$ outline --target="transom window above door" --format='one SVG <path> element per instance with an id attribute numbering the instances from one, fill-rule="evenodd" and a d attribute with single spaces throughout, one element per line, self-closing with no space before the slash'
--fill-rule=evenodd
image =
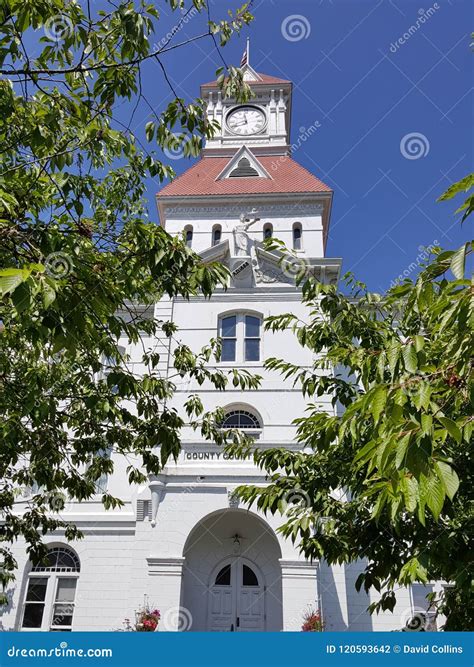
<path id="1" fill-rule="evenodd" d="M 260 316 L 237 313 L 220 318 L 219 332 L 222 342 L 221 362 L 235 362 L 239 363 L 260 361 L 261 357 L 261 328 L 262 320 Z"/>

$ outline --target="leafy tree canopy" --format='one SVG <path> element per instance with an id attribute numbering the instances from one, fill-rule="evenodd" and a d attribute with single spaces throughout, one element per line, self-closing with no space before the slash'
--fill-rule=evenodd
<path id="1" fill-rule="evenodd" d="M 176 12 L 176 29 L 151 46 L 160 31 L 160 15 L 155 5 L 144 2 L 107 2 L 100 11 L 93 4 L 54 0 L 1 0 L 0 9 L 0 248 L 0 408 L 2 415 L 0 442 L 1 582 L 5 585 L 13 575 L 15 564 L 9 544 L 22 535 L 33 558 L 43 555 L 42 535 L 63 525 L 70 540 L 79 534 L 74 525 L 62 522 L 60 513 L 67 498 L 81 500 L 95 495 L 98 478 L 114 469 L 109 453 L 127 457 L 129 481 L 143 482 L 179 453 L 182 418 L 167 405 L 174 392 L 176 378 L 191 377 L 200 384 L 207 380 L 222 390 L 229 381 L 243 388 L 257 385 L 258 379 L 234 371 L 230 377 L 212 367 L 213 358 L 220 353 L 217 340 L 197 354 L 178 342 L 173 343 L 175 375 L 162 373 L 167 360 L 151 342 L 159 336 L 166 341 L 177 336 L 173 324 L 156 320 L 136 304 L 151 305 L 162 297 L 209 295 L 216 286 L 227 284 L 227 272 L 221 265 L 204 263 L 178 238 L 172 238 L 149 217 L 144 198 L 144 177 L 151 176 L 161 181 L 174 173 L 160 158 L 161 149 L 182 147 L 186 155 L 197 154 L 204 138 L 212 136 L 217 127 L 208 121 L 203 100 L 184 100 L 174 93 L 165 66 L 167 57 L 174 57 L 192 41 L 208 39 L 224 61 L 219 48 L 253 19 L 246 4 L 214 21 L 204 0 L 168 0 L 167 5 Z M 162 87 L 171 90 L 173 100 L 163 109 L 155 109 L 141 88 L 141 66 L 152 58 L 163 74 Z M 207 437 L 223 437 L 215 426 L 217 415 L 205 414 L 199 398 L 190 395 L 186 407 L 190 423 Z M 223 67 L 217 73 L 223 93 L 247 100 L 250 93 L 239 69 Z M 151 118 L 146 133 L 155 150 L 141 142 L 130 128 L 138 104 L 147 104 Z M 189 40 L 179 39 L 179 28 L 191 11 L 200 13 L 205 30 Z M 118 344 L 121 337 L 143 347 L 142 370 L 130 364 Z M 19 515 L 15 510 L 15 502 L 27 487 L 35 489 Z M 124 104 L 130 107 L 130 123 L 126 125 L 116 109 Z M 106 492 L 101 496 L 106 509 L 122 501 Z"/>

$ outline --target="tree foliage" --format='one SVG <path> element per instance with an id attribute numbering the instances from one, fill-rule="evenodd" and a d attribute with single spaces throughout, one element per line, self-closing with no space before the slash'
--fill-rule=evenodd
<path id="1" fill-rule="evenodd" d="M 473 252 L 474 243 L 468 242 L 456 251 L 438 252 L 414 281 L 408 279 L 383 295 L 371 293 L 351 276 L 346 276 L 349 294 L 301 275 L 303 299 L 309 310 L 309 323 L 300 321 L 292 313 L 266 319 L 266 330 L 279 331 L 291 328 L 300 344 L 314 354 L 313 368 L 301 368 L 276 357 L 266 361 L 266 366 L 292 379 L 309 401 L 306 416 L 296 419 L 297 437 L 303 451 L 275 449 L 254 451 L 255 462 L 268 474 L 268 484 L 261 487 L 242 487 L 237 491 L 244 500 L 266 512 L 285 514 L 281 533 L 297 543 L 306 557 L 342 564 L 362 559 L 365 567 L 357 582 L 357 588 L 375 589 L 383 594 L 370 610 L 394 609 L 397 588 L 414 582 L 445 581 L 453 587 L 430 603 L 447 615 L 447 630 L 473 629 L 472 564 L 472 472 L 474 310 L 473 283 L 465 271 L 466 257 Z M 330 402 L 322 402 L 329 393 Z"/>
<path id="2" fill-rule="evenodd" d="M 175 95 L 164 65 L 167 54 L 175 54 L 189 42 L 208 38 L 224 62 L 217 39 L 222 45 L 252 19 L 246 4 L 215 23 L 204 1 L 167 0 L 178 18 L 175 30 L 152 46 L 153 35 L 160 33 L 159 12 L 153 3 L 109 2 L 101 9 L 64 0 L 2 0 L 0 7 L 0 221 L 0 290 L 1 444 L 0 448 L 1 576 L 3 586 L 12 578 L 15 567 L 9 544 L 23 535 L 33 559 L 44 553 L 41 537 L 62 525 L 68 538 L 79 536 L 75 526 L 62 521 L 61 511 L 68 500 L 83 500 L 95 494 L 100 476 L 112 472 L 116 456 L 127 457 L 129 482 L 143 482 L 179 453 L 182 416 L 168 406 L 177 380 L 187 377 L 224 389 L 229 381 L 243 388 L 256 385 L 259 379 L 242 372 L 227 375 L 211 366 L 220 353 L 218 340 L 196 353 L 180 343 L 172 323 L 155 319 L 136 305 L 151 305 L 162 297 L 209 295 L 217 285 L 226 286 L 228 273 L 221 265 L 204 263 L 178 238 L 173 238 L 151 220 L 144 199 L 144 180 L 148 175 L 161 181 L 174 173 L 160 158 L 162 149 L 184 146 L 186 154 L 195 154 L 217 128 L 208 122 L 203 100 L 187 101 Z M 163 109 L 155 109 L 141 87 L 141 66 L 152 58 L 162 73 L 162 87 L 171 90 L 173 100 Z M 207 437 L 222 438 L 214 415 L 205 413 L 198 397 L 190 396 L 186 406 L 188 420 Z M 222 90 L 247 100 L 250 92 L 239 69 L 228 68 L 219 70 Z M 179 27 L 190 11 L 201 12 L 206 30 L 187 40 L 178 42 Z M 138 104 L 147 106 L 151 117 L 146 136 L 155 148 L 143 144 L 130 128 Z M 173 341 L 174 375 L 163 374 L 163 359 L 153 342 L 156 337 Z M 118 344 L 121 337 L 143 348 L 142 367 L 138 373 Z M 27 488 L 34 489 L 19 515 L 14 504 Z M 101 496 L 105 508 L 118 506 L 122 501 L 106 492 Z M 130 122 L 124 124 L 123 117 L 123 104 L 130 106 Z"/>

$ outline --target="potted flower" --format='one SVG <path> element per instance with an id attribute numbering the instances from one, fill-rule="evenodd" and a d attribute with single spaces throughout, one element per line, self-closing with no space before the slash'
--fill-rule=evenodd
<path id="1" fill-rule="evenodd" d="M 146 632 L 153 632 L 157 629 L 161 614 L 158 609 L 151 609 L 149 605 L 146 602 L 135 614 L 136 619 L 135 624 L 132 624 L 128 618 L 124 620 L 125 631 Z"/>
<path id="2" fill-rule="evenodd" d="M 138 611 L 136 617 L 137 620 L 135 628 L 137 632 L 154 632 L 158 625 L 161 615 L 159 609 L 154 609 L 152 610 L 147 607 L 144 607 Z"/>
<path id="3" fill-rule="evenodd" d="M 303 624 L 301 630 L 304 632 L 323 632 L 324 626 L 320 612 L 317 608 L 316 610 L 312 607 L 310 605 L 303 615 Z"/>

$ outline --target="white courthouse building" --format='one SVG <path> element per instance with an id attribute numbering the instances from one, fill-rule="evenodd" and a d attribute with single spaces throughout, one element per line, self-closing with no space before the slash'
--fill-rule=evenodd
<path id="1" fill-rule="evenodd" d="M 184 431 L 180 459 L 141 487 L 128 485 L 125 460 L 117 458 L 114 473 L 106 482 L 110 492 L 126 501 L 123 508 L 105 511 L 98 496 L 82 503 L 68 503 L 63 518 L 74 521 L 86 536 L 69 545 L 60 531 L 45 538 L 51 549 L 48 565 L 32 567 L 22 542 L 14 545 L 19 571 L 9 590 L 10 604 L 0 612 L 0 623 L 3 630 L 117 630 L 147 600 L 163 614 L 159 630 L 204 631 L 299 631 L 308 605 L 321 610 L 326 631 L 392 630 L 402 628 L 411 609 L 425 602 L 417 589 L 399 591 L 396 612 L 370 616 L 366 610 L 373 597 L 355 591 L 354 583 L 363 565 L 335 566 L 305 560 L 294 546 L 276 531 L 284 518 L 264 516 L 239 504 L 232 492 L 240 484 L 265 484 L 265 476 L 248 460 L 232 460 L 190 428 Z M 263 377 L 260 389 L 244 391 L 231 387 L 221 393 L 209 385 L 180 384 L 173 403 L 180 411 L 189 394 L 198 392 L 206 410 L 224 407 L 227 425 L 239 427 L 255 437 L 259 447 L 297 448 L 293 419 L 304 414 L 306 404 L 300 392 L 277 373 L 264 370 L 263 360 L 276 356 L 301 365 L 311 366 L 311 353 L 299 346 L 291 332 L 265 333 L 262 323 L 267 316 L 290 312 L 306 317 L 294 279 L 294 261 L 280 265 L 280 254 L 263 249 L 263 240 L 270 235 L 283 241 L 319 280 L 331 283 L 338 281 L 341 260 L 324 256 L 333 194 L 330 188 L 291 158 L 292 82 L 259 73 L 245 65 L 245 76 L 255 95 L 247 105 L 223 99 L 214 81 L 200 87 L 210 119 L 219 120 L 221 131 L 203 148 L 201 159 L 157 194 L 160 222 L 171 235 L 185 233 L 188 244 L 205 259 L 222 261 L 232 269 L 232 281 L 228 291 L 218 290 L 209 301 L 202 298 L 163 300 L 155 306 L 155 317 L 175 321 L 181 340 L 196 351 L 218 335 L 223 339 L 222 369 L 244 368 Z M 169 341 L 144 341 L 162 353 L 162 372 L 170 371 Z M 140 367 L 143 348 L 122 342 L 130 361 Z M 330 397 L 321 401 L 332 411 Z"/>

